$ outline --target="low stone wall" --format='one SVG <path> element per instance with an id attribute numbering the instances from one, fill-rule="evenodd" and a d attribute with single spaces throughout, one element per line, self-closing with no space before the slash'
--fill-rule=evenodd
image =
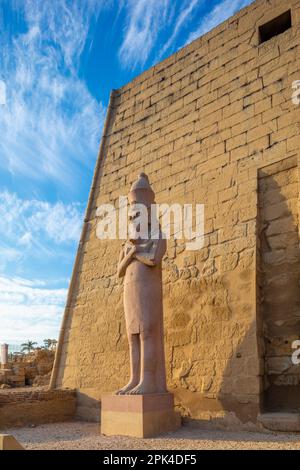
<path id="1" fill-rule="evenodd" d="M 76 395 L 74 390 L 64 389 L 66 390 L 47 390 L 46 388 L 24 389 L 17 389 L 0 391 L 0 429 L 10 428 L 8 427 L 26 426 L 56 422 L 61 422 L 73 419 L 75 414 L 76 402 Z"/>

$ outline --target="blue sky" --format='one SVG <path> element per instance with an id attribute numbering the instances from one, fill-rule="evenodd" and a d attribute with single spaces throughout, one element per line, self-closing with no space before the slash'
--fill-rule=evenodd
<path id="1" fill-rule="evenodd" d="M 94 166 L 110 91 L 123 85 L 140 73 L 206 32 L 251 2 L 251 0 L 7 0 L 0 0 L 0 326 L 0 342 L 16 343 L 29 339 L 40 342 L 47 337 L 57 337 Z"/>

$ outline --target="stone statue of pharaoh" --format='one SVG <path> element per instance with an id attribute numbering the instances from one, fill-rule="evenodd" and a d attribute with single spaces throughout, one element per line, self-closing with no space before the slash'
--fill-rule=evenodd
<path id="1" fill-rule="evenodd" d="M 124 307 L 127 333 L 130 351 L 130 364 L 131 374 L 129 383 L 115 393 L 120 394 L 149 394 L 166 392 L 166 382 L 163 329 L 162 278 L 162 270 L 161 263 L 166 250 L 166 240 L 162 238 L 160 227 L 155 237 L 151 238 L 151 218 L 150 214 L 151 204 L 155 204 L 155 196 L 146 174 L 141 173 L 136 181 L 132 186 L 128 196 L 130 207 L 131 218 L 133 219 L 140 214 L 134 209 L 139 204 L 146 206 L 148 214 L 148 239 L 133 237 L 126 241 L 121 251 L 117 270 L 119 278 L 124 276 Z"/>

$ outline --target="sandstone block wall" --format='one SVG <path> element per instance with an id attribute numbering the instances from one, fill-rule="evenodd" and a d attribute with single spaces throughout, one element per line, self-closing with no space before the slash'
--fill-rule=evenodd
<path id="1" fill-rule="evenodd" d="M 121 241 L 100 241 L 96 236 L 96 209 L 100 203 L 117 203 L 119 195 L 126 195 L 131 184 L 141 170 L 148 174 L 159 203 L 205 203 L 205 247 L 199 251 L 187 252 L 184 243 L 173 240 L 168 243 L 168 251 L 163 263 L 166 354 L 169 390 L 174 391 L 178 407 L 187 419 L 198 421 L 204 419 L 232 419 L 237 423 L 255 422 L 258 413 L 264 402 L 266 381 L 265 326 L 270 308 L 262 305 L 261 288 L 269 275 L 261 260 L 260 200 L 264 211 L 268 212 L 268 193 L 260 199 L 259 176 L 265 167 L 293 158 L 293 169 L 279 178 L 277 191 L 285 198 L 286 211 L 290 211 L 294 226 L 291 235 L 295 244 L 297 239 L 299 183 L 298 179 L 300 140 L 300 108 L 291 103 L 292 82 L 300 79 L 300 0 L 258 0 L 227 21 L 118 90 L 113 97 L 90 198 L 90 204 L 79 249 L 59 345 L 53 382 L 56 387 L 77 388 L 81 398 L 79 415 L 99 420 L 97 404 L 102 394 L 122 386 L 128 378 L 128 350 L 123 313 L 121 282 L 115 276 Z M 292 12 L 292 29 L 260 45 L 258 27 L 290 8 Z M 289 339 L 300 334 L 299 317 L 294 316 L 293 331 L 288 332 Z M 283 183 L 287 176 L 293 188 L 286 188 Z"/>
<path id="2" fill-rule="evenodd" d="M 0 391 L 0 429 L 18 426 L 24 426 L 66 421 L 74 418 L 76 406 L 76 396 L 74 390 L 53 390 L 51 391 L 43 389 L 38 390 L 18 389 L 21 391 L 12 390 L 10 391 L 6 390 Z"/>

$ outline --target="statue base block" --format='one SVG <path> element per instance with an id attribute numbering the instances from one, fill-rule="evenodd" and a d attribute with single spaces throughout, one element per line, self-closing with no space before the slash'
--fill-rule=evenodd
<path id="1" fill-rule="evenodd" d="M 0 434 L 0 451 L 3 450 L 25 450 L 19 442 L 11 435 L 4 434 Z"/>
<path id="2" fill-rule="evenodd" d="M 174 411 L 174 401 L 173 394 L 169 393 L 163 393 L 161 394 L 129 395 L 106 395 L 102 397 L 101 404 L 101 433 L 108 436 L 119 435 L 144 438 L 158 435 L 159 434 L 177 430 L 181 425 L 181 418 L 180 413 Z"/>

